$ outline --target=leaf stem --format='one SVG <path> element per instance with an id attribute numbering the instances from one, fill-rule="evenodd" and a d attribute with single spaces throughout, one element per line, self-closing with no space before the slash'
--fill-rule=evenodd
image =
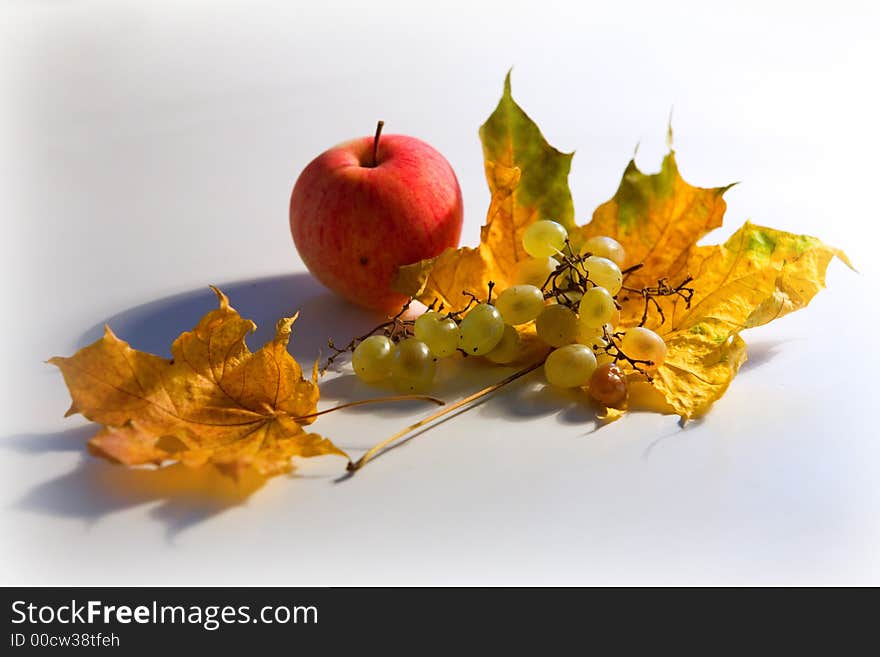
<path id="1" fill-rule="evenodd" d="M 334 407 L 313 413 L 296 417 L 297 421 L 314 418 L 329 413 L 347 408 L 376 403 L 384 403 L 404 401 L 426 401 L 434 403 L 441 406 L 447 403 L 439 398 L 425 395 L 399 395 L 397 396 L 388 396 L 355 401 L 340 404 Z"/>
<path id="2" fill-rule="evenodd" d="M 355 462 L 349 462 L 347 469 L 350 473 L 354 473 L 398 440 L 409 433 L 446 415 L 453 412 L 466 405 L 492 393 L 512 382 L 528 374 L 543 365 L 545 358 L 512 374 L 504 379 L 464 398 L 455 403 L 440 410 L 392 435 L 371 448 Z"/>

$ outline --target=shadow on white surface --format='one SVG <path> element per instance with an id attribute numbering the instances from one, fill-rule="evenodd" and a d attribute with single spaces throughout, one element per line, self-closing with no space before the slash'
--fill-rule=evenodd
<path id="1" fill-rule="evenodd" d="M 603 425 L 596 418 L 596 408 L 585 391 L 560 390 L 546 384 L 539 369 L 521 382 L 515 383 L 503 394 L 496 397 L 480 411 L 484 416 L 496 419 L 506 419 L 513 421 L 552 416 L 560 423 L 590 427 L 590 433 Z"/>
<path id="2" fill-rule="evenodd" d="M 95 432 L 97 428 L 93 425 L 86 425 L 54 433 L 47 433 L 43 434 L 33 433 L 20 434 L 4 438 L 0 443 L 0 447 L 25 454 L 36 454 L 56 452 L 81 452 L 86 442 Z"/>
<path id="3" fill-rule="evenodd" d="M 663 443 L 673 438 L 680 437 L 687 431 L 696 429 L 704 422 L 704 418 L 696 418 L 686 422 L 680 421 L 677 424 L 677 428 L 655 439 L 649 443 L 642 453 L 642 459 L 646 461 L 649 460 L 654 450 Z"/>
<path id="4" fill-rule="evenodd" d="M 584 436 L 591 435 L 606 425 L 596 417 L 596 408 L 584 392 L 564 391 L 553 388 L 544 383 L 539 370 L 529 374 L 493 395 L 477 401 L 414 431 L 380 452 L 377 458 L 403 447 L 410 442 L 435 428 L 464 414 L 474 412 L 491 420 L 516 423 L 526 420 L 552 416 L 560 423 L 584 426 Z M 510 373 L 510 369 L 480 367 L 485 377 L 488 370 L 487 385 Z M 354 475 L 347 473 L 334 480 L 338 484 L 348 480 Z M 493 432 L 504 434 L 506 428 L 499 425 Z M 477 389 L 485 386 L 479 385 Z"/>
<path id="5" fill-rule="evenodd" d="M 165 526 L 168 535 L 171 539 L 180 532 L 237 506 L 242 505 L 268 481 L 258 476 L 246 473 L 237 480 L 222 474 L 214 468 L 190 468 L 177 464 L 161 467 L 128 468 L 84 454 L 73 470 L 34 486 L 14 503 L 16 509 L 54 517 L 76 519 L 91 525 L 112 514 L 145 505 L 153 506 L 150 515 Z M 96 425 L 86 425 L 56 433 L 16 435 L 0 440 L 0 447 L 24 453 L 85 452 L 87 440 L 96 432 Z M 296 473 L 289 475 L 294 478 L 317 478 L 329 480 L 336 474 Z"/>
<path id="6" fill-rule="evenodd" d="M 328 338 L 344 343 L 382 321 L 381 315 L 355 307 L 329 292 L 309 274 L 302 272 L 227 283 L 217 283 L 218 287 L 229 297 L 231 305 L 244 317 L 257 323 L 257 331 L 247 339 L 252 351 L 273 337 L 278 319 L 302 311 L 294 327 L 289 348 L 291 353 L 307 370 L 318 354 L 327 353 Z M 80 337 L 78 346 L 82 347 L 100 338 L 105 324 L 134 348 L 170 358 L 170 345 L 179 334 L 194 327 L 205 313 L 217 307 L 216 297 L 207 284 L 202 288 L 160 299 L 125 310 L 92 327 Z"/>
<path id="7" fill-rule="evenodd" d="M 758 368 L 772 360 L 783 351 L 782 345 L 793 341 L 792 339 L 778 340 L 771 339 L 747 343 L 747 351 L 748 357 L 745 363 L 740 367 L 740 375 Z M 653 440 L 644 450 L 642 456 L 643 460 L 649 460 L 655 449 L 662 444 L 673 438 L 681 436 L 686 431 L 695 429 L 703 424 L 706 417 L 692 418 L 686 422 L 679 421 L 677 430 L 665 434 Z"/>
<path id="8" fill-rule="evenodd" d="M 189 469 L 177 464 L 157 469 L 147 468 L 126 468 L 95 458 L 84 456 L 73 470 L 61 476 L 42 483 L 29 490 L 15 505 L 18 509 L 51 516 L 78 519 L 92 525 L 108 515 L 144 505 L 156 505 L 150 514 L 164 524 L 170 536 L 243 503 L 259 488 L 262 482 L 257 479 L 234 481 L 212 468 Z M 83 445 L 78 435 L 67 437 L 81 450 Z M 52 437 L 60 440 L 63 433 Z M 66 433 L 82 433 L 77 430 Z"/>
<path id="9" fill-rule="evenodd" d="M 747 372 L 769 362 L 782 352 L 782 345 L 796 341 L 792 339 L 776 340 L 765 340 L 752 342 L 748 342 L 748 334 L 746 334 L 747 348 L 747 359 L 740 369 L 740 372 Z"/>

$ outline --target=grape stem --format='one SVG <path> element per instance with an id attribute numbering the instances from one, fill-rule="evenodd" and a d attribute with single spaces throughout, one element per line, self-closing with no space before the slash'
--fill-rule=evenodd
<path id="1" fill-rule="evenodd" d="M 397 395 L 374 398 L 343 403 L 328 409 L 326 409 L 294 418 L 297 421 L 312 419 L 319 416 L 347 408 L 378 403 L 388 403 L 404 401 L 427 401 L 442 406 L 447 402 L 435 397 L 426 395 Z"/>
<path id="2" fill-rule="evenodd" d="M 473 293 L 467 290 L 463 290 L 461 294 L 469 299 L 467 303 L 461 310 L 451 311 L 446 314 L 446 318 L 458 319 L 468 311 L 473 306 L 481 303 L 480 299 Z M 491 298 L 491 290 L 495 283 L 489 280 L 489 295 Z"/>
<path id="3" fill-rule="evenodd" d="M 629 356 L 623 351 L 621 346 L 617 339 L 622 337 L 624 333 L 618 333 L 610 332 L 607 328 L 603 327 L 603 335 L 606 345 L 603 350 L 607 354 L 613 357 L 615 364 L 622 360 L 627 361 L 632 369 L 644 376 L 649 383 L 653 380 L 652 376 L 643 366 L 650 368 L 655 364 L 652 360 L 640 359 L 635 359 Z"/>
<path id="4" fill-rule="evenodd" d="M 681 283 L 674 287 L 669 284 L 667 278 L 658 279 L 658 285 L 638 288 L 623 286 L 622 290 L 640 295 L 644 298 L 644 308 L 639 327 L 644 326 L 647 322 L 650 304 L 654 306 L 660 317 L 660 324 L 665 323 L 666 318 L 663 309 L 658 301 L 657 297 L 677 295 L 684 300 L 686 309 L 690 309 L 695 289 L 687 285 L 694 280 L 689 274 Z"/>
<path id="5" fill-rule="evenodd" d="M 644 263 L 639 263 L 625 269 L 621 272 L 623 277 L 626 278 L 630 274 L 644 267 Z"/>
<path id="6" fill-rule="evenodd" d="M 379 455 L 396 442 L 413 431 L 463 407 L 485 397 L 542 366 L 545 359 L 541 360 L 512 374 L 504 379 L 464 398 L 428 416 L 396 433 L 372 447 L 355 462 L 350 461 L 347 467 L 347 471 L 352 474 L 360 469 L 367 463 Z"/>
<path id="7" fill-rule="evenodd" d="M 385 322 L 373 328 L 363 335 L 353 338 L 346 346 L 341 348 L 336 346 L 332 338 L 328 340 L 328 346 L 334 353 L 329 356 L 320 372 L 322 376 L 330 367 L 340 355 L 353 350 L 361 342 L 372 335 L 382 332 L 390 338 L 393 338 L 401 333 L 406 337 L 415 321 L 402 319 L 403 315 L 407 312 L 410 307 L 412 300 L 405 303 L 397 314 L 390 318 Z"/>
<path id="8" fill-rule="evenodd" d="M 382 334 L 394 341 L 412 336 L 415 323 L 415 319 L 403 319 L 413 301 L 412 297 L 401 308 L 397 314 L 360 336 L 353 338 L 343 347 L 336 346 L 332 338 L 328 340 L 328 346 L 332 353 L 325 362 L 319 373 L 323 376 L 331 366 L 342 354 L 354 351 L 358 344 L 374 334 Z M 479 297 L 467 291 L 462 291 L 463 295 L 469 297 L 467 305 L 460 310 L 447 312 L 443 317 L 457 321 L 474 305 L 480 303 Z M 436 298 L 427 306 L 426 311 L 435 311 L 441 314 L 445 306 Z M 488 297 L 486 303 L 490 303 L 495 285 L 494 281 L 488 281 Z"/>
<path id="9" fill-rule="evenodd" d="M 563 250 L 559 252 L 559 263 L 540 288 L 544 295 L 545 299 L 553 299 L 558 303 L 574 310 L 579 300 L 570 298 L 569 294 L 573 292 L 581 294 L 596 284 L 589 277 L 589 273 L 583 270 L 582 264 L 593 254 L 588 252 L 580 255 L 574 253 L 570 243 L 566 238 Z"/>

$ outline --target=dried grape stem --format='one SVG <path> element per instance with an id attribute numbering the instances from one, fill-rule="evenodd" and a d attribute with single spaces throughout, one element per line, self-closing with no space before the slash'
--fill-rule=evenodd
<path id="1" fill-rule="evenodd" d="M 363 335 L 353 338 L 346 346 L 341 348 L 336 346 L 332 339 L 328 339 L 328 346 L 334 353 L 327 360 L 321 370 L 322 376 L 341 354 L 351 351 L 361 342 L 367 338 L 383 330 L 391 338 L 402 330 L 406 333 L 408 325 L 410 326 L 415 322 L 400 319 L 411 306 L 412 300 L 406 302 L 398 313 L 387 321 L 373 328 Z"/>
<path id="2" fill-rule="evenodd" d="M 603 337 L 607 344 L 604 348 L 604 352 L 613 357 L 616 364 L 619 360 L 626 360 L 632 369 L 644 376 L 649 383 L 653 380 L 652 375 L 643 368 L 642 365 L 649 367 L 654 366 L 654 361 L 641 359 L 635 359 L 627 355 L 622 349 L 616 338 L 622 337 L 623 333 L 612 333 L 603 327 Z"/>
<path id="3" fill-rule="evenodd" d="M 462 315 L 466 313 L 472 306 L 481 303 L 480 299 L 473 293 L 467 290 L 462 290 L 462 295 L 468 297 L 468 302 L 464 307 L 456 311 L 451 311 L 447 313 L 446 317 L 454 319 L 458 319 Z M 491 286 L 495 284 L 490 281 Z"/>
<path id="4" fill-rule="evenodd" d="M 414 332 L 415 319 L 401 319 L 415 299 L 411 298 L 405 303 L 397 314 L 360 336 L 353 338 L 343 347 L 338 347 L 331 338 L 328 342 L 328 346 L 333 353 L 327 359 L 320 371 L 321 375 L 325 374 L 338 357 L 347 352 L 353 352 L 359 343 L 376 334 L 383 334 L 394 342 L 413 336 Z M 461 310 L 447 312 L 441 316 L 445 319 L 451 319 L 458 323 L 462 315 L 466 313 L 473 305 L 481 303 L 480 299 L 474 294 L 466 290 L 461 293 L 469 299 L 467 303 Z M 432 311 L 442 313 L 445 305 L 436 298 L 426 307 L 426 311 Z M 489 281 L 487 303 L 490 303 L 495 285 L 494 281 Z"/>
<path id="5" fill-rule="evenodd" d="M 695 292 L 694 288 L 687 286 L 694 278 L 689 275 L 676 286 L 669 285 L 667 278 L 658 279 L 657 285 L 638 288 L 623 286 L 621 289 L 641 295 L 644 299 L 644 310 L 638 327 L 644 326 L 647 321 L 650 304 L 653 304 L 660 317 L 661 326 L 666 320 L 665 314 L 656 297 L 671 296 L 680 296 L 685 302 L 685 307 L 689 310 Z"/>
<path id="6" fill-rule="evenodd" d="M 349 462 L 347 469 L 350 473 L 356 472 L 390 446 L 400 439 L 413 431 L 488 395 L 535 370 L 543 365 L 545 358 L 512 374 L 504 379 L 464 398 L 445 408 L 438 411 L 398 432 L 377 444 L 370 449 L 355 462 Z"/>
<path id="7" fill-rule="evenodd" d="M 593 254 L 589 252 L 578 255 L 574 253 L 568 240 L 566 240 L 563 251 L 559 252 L 559 264 L 549 275 L 541 287 L 545 299 L 553 299 L 559 304 L 575 309 L 579 301 L 579 297 L 572 299 L 569 295 L 573 293 L 581 295 L 597 284 L 589 278 L 589 273 L 583 266 L 585 262 Z M 567 274 L 568 279 L 563 278 Z"/>
<path id="8" fill-rule="evenodd" d="M 625 277 L 634 272 L 644 267 L 644 263 L 639 263 L 624 269 L 621 273 L 623 277 Z"/>

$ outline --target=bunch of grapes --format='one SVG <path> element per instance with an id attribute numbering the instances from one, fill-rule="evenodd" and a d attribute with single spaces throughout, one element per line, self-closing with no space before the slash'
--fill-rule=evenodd
<path id="1" fill-rule="evenodd" d="M 587 388 L 595 399 L 606 405 L 618 405 L 627 398 L 627 371 L 637 371 L 649 378 L 665 359 L 666 347 L 662 337 L 641 325 L 621 332 L 616 329 L 620 319 L 620 308 L 617 298 L 624 286 L 624 274 L 622 270 L 626 257 L 623 247 L 611 237 L 598 236 L 587 239 L 575 253 L 571 248 L 565 228 L 554 221 L 534 222 L 524 233 L 522 245 L 531 258 L 520 263 L 516 276 L 518 284 L 501 293 L 498 302 L 507 294 L 515 295 L 521 290 L 539 289 L 546 301 L 534 319 L 537 336 L 553 349 L 544 362 L 544 372 L 548 383 L 561 388 Z"/>
<path id="2" fill-rule="evenodd" d="M 369 383 L 377 383 L 389 380 L 398 391 L 408 393 L 420 393 L 429 390 L 435 377 L 437 360 L 461 353 L 471 356 L 482 356 L 495 364 L 506 364 L 515 361 L 520 354 L 521 342 L 519 333 L 503 319 L 498 307 L 492 304 L 490 284 L 488 301 L 482 303 L 474 296 L 468 306 L 460 311 L 448 312 L 431 307 L 414 321 L 401 319 L 402 313 L 377 330 L 381 332 L 360 340 L 354 348 L 352 358 L 353 369 L 360 379 Z M 538 303 L 543 306 L 543 298 L 539 293 Z"/>
<path id="3" fill-rule="evenodd" d="M 497 364 L 511 364 L 523 354 L 520 335 L 515 327 L 533 322 L 538 337 L 552 349 L 543 364 L 547 382 L 561 388 L 586 388 L 601 404 L 616 406 L 627 398 L 627 374 L 636 371 L 648 378 L 663 362 L 667 348 L 661 336 L 643 326 L 617 331 L 621 311 L 617 298 L 622 290 L 639 293 L 645 298 L 645 318 L 652 295 L 681 294 L 690 303 L 690 288 L 672 288 L 661 281 L 657 288 L 625 289 L 623 265 L 626 255 L 622 246 L 610 237 L 591 237 L 575 252 L 571 246 L 566 229 L 556 221 L 544 220 L 533 223 L 523 234 L 523 248 L 531 257 L 518 264 L 513 284 L 492 299 L 494 284 L 490 283 L 485 302 L 466 291 L 471 300 L 463 310 L 446 312 L 435 304 L 415 320 L 403 320 L 403 311 L 368 336 L 354 341 L 346 349 L 353 349 L 352 367 L 364 382 L 375 383 L 388 380 L 401 392 L 416 393 L 428 391 L 435 377 L 437 360 L 462 353 L 468 356 L 479 356 Z"/>

